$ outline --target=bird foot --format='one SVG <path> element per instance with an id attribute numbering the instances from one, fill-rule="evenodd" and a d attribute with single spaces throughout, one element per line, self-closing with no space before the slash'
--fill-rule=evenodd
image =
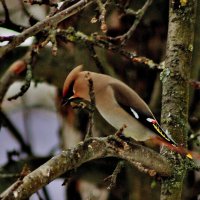
<path id="1" fill-rule="evenodd" d="M 117 137 L 124 141 L 128 143 L 129 141 L 130 143 L 131 138 L 126 136 L 123 134 L 124 130 L 124 129 L 128 126 L 124 124 L 122 127 L 122 128 L 119 129 L 115 134 Z"/>
<path id="2" fill-rule="evenodd" d="M 115 133 L 116 136 L 125 142 L 128 143 L 131 141 L 131 138 L 126 136 L 122 133 L 120 132 Z"/>
<path id="3" fill-rule="evenodd" d="M 130 143 L 130 138 L 125 136 L 124 134 L 118 131 L 119 132 L 117 132 L 113 135 L 110 136 L 110 139 L 114 140 L 117 144 L 118 147 L 121 148 L 126 149 L 128 147 L 128 143 Z"/>
<path id="4" fill-rule="evenodd" d="M 126 149 L 128 146 L 127 142 L 123 139 L 116 135 L 110 135 L 109 138 L 109 142 L 113 143 L 117 146 L 122 149 Z"/>

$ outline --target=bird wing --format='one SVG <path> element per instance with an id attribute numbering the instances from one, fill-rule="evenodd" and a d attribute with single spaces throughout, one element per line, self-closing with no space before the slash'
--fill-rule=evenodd
<path id="1" fill-rule="evenodd" d="M 135 119 L 152 131 L 157 135 L 174 145 L 177 145 L 175 141 L 172 139 L 171 135 L 165 132 L 161 127 L 155 118 L 153 114 L 145 102 L 140 98 L 138 94 L 126 85 L 121 82 L 112 84 L 112 87 L 114 87 L 114 94 L 116 98 L 118 104 Z"/>
<path id="2" fill-rule="evenodd" d="M 156 134 L 160 136 L 161 138 L 165 138 L 164 139 L 172 144 L 176 145 L 176 142 L 172 139 L 170 135 L 165 132 L 161 127 L 153 115 L 149 115 L 149 114 L 138 111 L 137 109 L 132 107 L 126 106 L 122 104 L 119 105 L 135 119 L 141 123 Z"/>

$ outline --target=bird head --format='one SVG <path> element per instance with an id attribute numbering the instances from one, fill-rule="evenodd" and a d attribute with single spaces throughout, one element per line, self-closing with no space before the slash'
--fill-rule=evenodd
<path id="1" fill-rule="evenodd" d="M 81 103 L 79 102 L 87 104 L 87 102 L 90 102 L 89 91 L 88 81 L 86 77 L 87 72 L 86 71 L 82 71 L 83 66 L 81 65 L 79 65 L 70 72 L 65 80 L 63 87 L 63 96 L 62 105 L 66 105 L 69 104 L 73 107 L 77 107 L 75 106 Z"/>

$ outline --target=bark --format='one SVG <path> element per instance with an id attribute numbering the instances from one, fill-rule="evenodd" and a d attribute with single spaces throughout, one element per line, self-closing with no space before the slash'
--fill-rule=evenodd
<path id="1" fill-rule="evenodd" d="M 194 49 L 192 61 L 192 68 L 191 79 L 195 81 L 195 80 L 199 80 L 200 76 L 200 37 L 199 38 L 200 32 L 200 28 L 199 24 L 200 18 L 200 0 L 197 0 L 196 20 L 195 27 L 194 45 Z M 198 131 L 199 131 L 200 127 L 200 100 L 199 98 L 195 98 L 198 93 L 198 91 L 195 91 L 196 88 L 191 87 L 190 96 L 191 96 L 190 101 L 192 109 L 191 122 L 191 127 L 195 132 L 195 136 Z M 193 119 L 197 120 L 194 123 Z"/>
<path id="2" fill-rule="evenodd" d="M 169 131 L 176 142 L 180 145 L 186 146 L 187 142 L 188 124 L 188 116 L 189 94 L 189 90 L 188 81 L 190 77 L 191 64 L 193 41 L 194 26 L 195 6 L 195 0 L 187 1 L 171 0 L 169 8 L 169 21 L 168 38 L 167 45 L 166 58 L 165 62 L 166 66 L 164 70 L 161 75 L 163 85 L 162 108 L 162 123 L 165 129 Z M 185 159 L 175 153 L 173 154 L 165 150 L 164 154 L 170 158 L 173 165 L 174 173 L 173 177 L 163 180 L 161 190 L 161 200 L 177 200 L 181 199 L 181 197 L 183 182 L 186 172 L 186 168 Z"/>
<path id="3" fill-rule="evenodd" d="M 18 200 L 25 199 L 50 182 L 64 173 L 71 170 L 75 170 L 82 164 L 91 160 L 108 157 L 117 157 L 125 160 L 136 167 L 143 172 L 149 173 L 150 176 L 154 176 L 158 174 L 165 176 L 171 176 L 171 167 L 166 159 L 159 154 L 149 149 L 137 144 L 132 143 L 130 144 L 122 143 L 112 137 L 100 138 L 91 138 L 85 141 L 80 143 L 73 149 L 69 149 L 54 157 L 50 160 L 23 178 L 21 178 L 0 195 L 0 200 Z"/>

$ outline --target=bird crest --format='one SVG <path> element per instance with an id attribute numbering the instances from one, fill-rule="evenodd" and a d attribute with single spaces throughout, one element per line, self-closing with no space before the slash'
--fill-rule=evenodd
<path id="1" fill-rule="evenodd" d="M 82 71 L 83 65 L 79 65 L 70 72 L 65 80 L 63 87 L 63 96 L 64 98 L 67 94 L 70 88 L 73 84 L 73 83 L 77 77 L 80 72 Z"/>

